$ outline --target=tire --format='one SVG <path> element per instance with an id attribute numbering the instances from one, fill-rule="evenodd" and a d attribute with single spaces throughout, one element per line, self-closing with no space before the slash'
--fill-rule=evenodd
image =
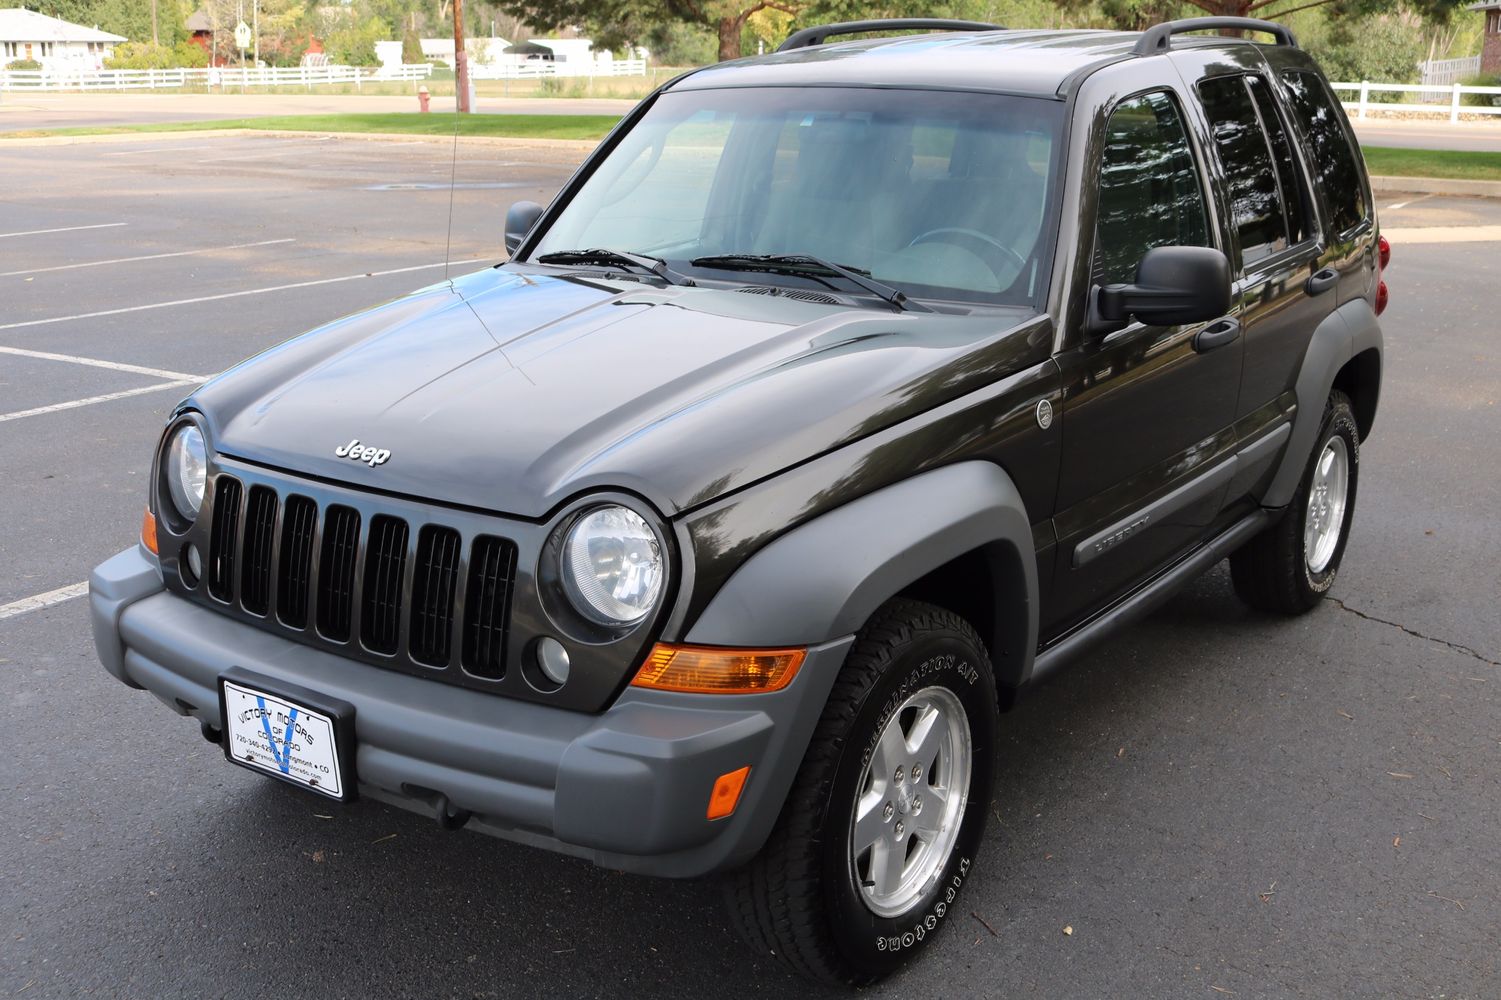
<path id="1" fill-rule="evenodd" d="M 1277 522 L 1261 532 L 1230 557 L 1233 585 L 1239 597 L 1251 607 L 1268 612 L 1299 614 L 1314 608 L 1333 585 L 1343 556 L 1353 519 L 1359 475 L 1359 433 L 1348 396 L 1337 390 L 1330 395 L 1315 446 L 1298 489 L 1285 513 Z M 1343 500 L 1335 503 L 1335 478 L 1324 469 L 1336 470 L 1341 464 L 1345 470 Z M 1318 532 L 1318 520 L 1339 517 L 1337 533 Z"/>
<path id="2" fill-rule="evenodd" d="M 811 979 L 838 985 L 865 985 L 891 973 L 920 952 L 954 911 L 955 899 L 970 876 L 983 837 L 993 777 L 999 717 L 996 685 L 985 648 L 969 623 L 945 610 L 915 601 L 895 600 L 883 606 L 861 630 L 834 686 L 778 820 L 763 850 L 751 863 L 727 877 L 725 895 L 732 922 L 752 949 Z M 857 856 L 853 849 L 857 797 L 869 807 L 860 831 L 877 839 Z M 928 721 L 935 723 L 914 752 L 892 734 L 913 735 Z M 969 733 L 967 779 L 962 754 L 961 730 Z M 904 782 L 896 785 L 890 759 L 900 759 Z M 900 860 L 878 868 L 877 854 Z M 956 813 L 942 803 L 945 786 Z M 886 848 L 888 834 L 901 855 Z M 939 721 L 949 723 L 941 737 Z"/>

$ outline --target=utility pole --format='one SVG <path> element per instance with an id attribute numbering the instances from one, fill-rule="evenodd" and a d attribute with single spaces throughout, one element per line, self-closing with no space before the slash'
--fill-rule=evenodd
<path id="1" fill-rule="evenodd" d="M 158 4 L 157 0 L 152 0 L 151 7 L 152 31 L 152 37 L 153 45 L 159 45 L 158 22 Z"/>
<path id="2" fill-rule="evenodd" d="M 259 0 L 253 0 L 253 19 L 252 24 L 254 44 L 254 65 L 259 67 L 259 33 L 258 22 Z M 153 4 L 157 1 L 153 0 Z"/>
<path id="3" fill-rule="evenodd" d="M 453 0 L 453 13 L 455 57 L 455 75 L 457 95 L 457 109 L 460 114 L 469 113 L 471 109 L 469 105 L 469 78 L 463 26 L 463 0 Z"/>

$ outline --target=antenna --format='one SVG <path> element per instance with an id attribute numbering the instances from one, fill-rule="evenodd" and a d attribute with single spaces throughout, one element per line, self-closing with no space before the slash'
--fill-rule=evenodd
<path id="1" fill-rule="evenodd" d="M 470 112 L 469 76 L 463 26 L 463 0 L 453 0 L 453 28 L 456 107 L 451 165 L 450 192 L 447 232 L 445 243 L 444 281 L 450 280 L 452 227 L 456 182 L 457 146 L 462 116 Z"/>

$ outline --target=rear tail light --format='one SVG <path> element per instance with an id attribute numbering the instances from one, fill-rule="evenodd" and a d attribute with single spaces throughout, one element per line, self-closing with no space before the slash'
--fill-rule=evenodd
<path id="1" fill-rule="evenodd" d="M 1378 283 L 1374 310 L 1377 316 L 1382 314 L 1387 306 L 1389 298 L 1389 294 L 1387 286 L 1382 275 L 1389 263 L 1391 254 L 1390 242 L 1384 234 L 1378 237 L 1378 258 L 1379 262 Z"/>

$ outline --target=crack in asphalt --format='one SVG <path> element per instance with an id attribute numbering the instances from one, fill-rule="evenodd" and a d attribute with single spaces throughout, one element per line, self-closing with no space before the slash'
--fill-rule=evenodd
<path id="1" fill-rule="evenodd" d="M 1466 655 L 1493 667 L 1501 667 L 1501 661 L 1492 660 L 1470 647 L 1419 632 L 1400 623 L 1369 614 L 1349 606 L 1340 599 L 1325 595 L 1325 599 L 1341 609 L 1365 620 L 1395 628 L 1409 635 L 1425 641 L 1441 645 L 1455 652 Z"/>

